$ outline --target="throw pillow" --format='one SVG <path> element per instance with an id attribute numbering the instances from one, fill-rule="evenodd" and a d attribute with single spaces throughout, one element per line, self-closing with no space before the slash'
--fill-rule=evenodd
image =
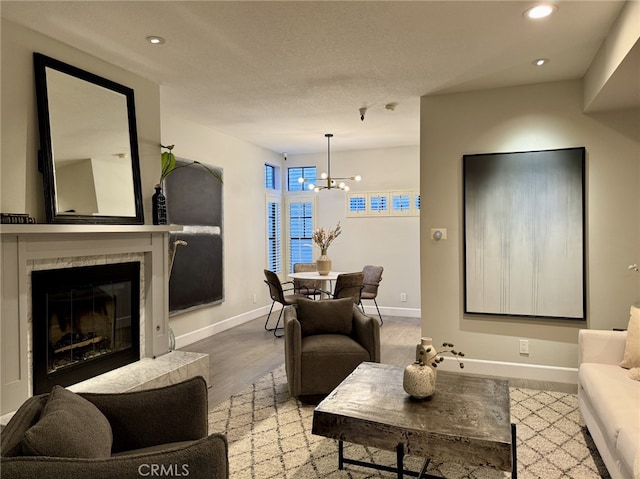
<path id="1" fill-rule="evenodd" d="M 298 300 L 298 312 L 297 316 L 300 323 L 302 336 L 306 336 L 318 334 L 337 334 L 350 335 L 352 330 L 353 310 L 353 300 L 350 298 L 319 300 L 318 301 L 302 298 Z"/>
<path id="2" fill-rule="evenodd" d="M 110 423 L 97 407 L 87 400 L 60 386 L 54 386 L 38 422 L 25 432 L 22 446 L 24 455 L 78 458 L 103 458 L 110 457 L 113 438 Z"/>
<path id="3" fill-rule="evenodd" d="M 627 333 L 625 349 L 623 358 L 619 365 L 624 368 L 640 367 L 640 308 L 631 305 L 630 313 L 630 317 L 627 329 Z"/>
<path id="4" fill-rule="evenodd" d="M 631 379 L 636 381 L 640 381 L 640 367 L 634 367 L 629 370 L 628 375 Z"/>

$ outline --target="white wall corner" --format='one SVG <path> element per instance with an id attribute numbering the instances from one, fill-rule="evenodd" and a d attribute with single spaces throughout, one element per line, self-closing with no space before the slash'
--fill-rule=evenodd
<path id="1" fill-rule="evenodd" d="M 626 2 L 591 64 L 586 73 L 583 80 L 583 108 L 585 112 L 601 109 L 612 109 L 617 106 L 613 97 L 624 96 L 629 93 L 634 94 L 630 89 L 634 88 L 637 97 L 637 66 L 640 61 L 640 2 L 635 1 Z M 623 95 L 619 92 L 622 87 L 626 93 Z"/>

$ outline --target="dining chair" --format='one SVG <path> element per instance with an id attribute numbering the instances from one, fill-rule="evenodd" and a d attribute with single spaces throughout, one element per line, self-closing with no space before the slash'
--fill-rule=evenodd
<path id="1" fill-rule="evenodd" d="M 310 279 L 302 279 L 294 278 L 293 282 L 294 288 L 294 292 L 316 299 L 317 295 L 322 293 L 322 281 Z M 303 272 L 317 272 L 317 267 L 316 263 L 295 263 L 293 266 L 294 273 Z"/>
<path id="2" fill-rule="evenodd" d="M 373 300 L 377 310 L 380 320 L 380 325 L 382 325 L 383 321 L 376 299 L 379 286 L 382 279 L 383 268 L 382 266 L 366 265 L 363 269 L 364 276 L 363 287 L 360 297 L 360 307 L 364 313 L 364 307 L 361 300 Z"/>
<path id="3" fill-rule="evenodd" d="M 352 273 L 343 273 L 338 275 L 336 281 L 332 297 L 334 299 L 338 299 L 348 297 L 352 298 L 353 303 L 356 305 L 360 305 L 360 297 L 363 286 L 364 276 L 364 272 L 356 272 Z"/>
<path id="4" fill-rule="evenodd" d="M 285 291 L 290 291 L 294 289 L 292 288 L 283 289 L 283 284 L 275 273 L 265 269 L 264 272 L 266 278 L 265 281 L 269 289 L 269 293 L 272 300 L 272 304 L 266 320 L 264 327 L 266 331 L 272 331 L 275 337 L 283 337 L 277 334 L 278 329 L 283 329 L 278 327 L 280 323 L 285 305 L 295 305 L 300 298 L 306 298 L 306 295 L 294 293 L 285 295 Z M 268 327 L 269 320 L 274 306 L 276 302 L 282 305 L 275 327 L 271 328 Z M 292 284 L 292 282 L 285 282 L 284 284 Z"/>

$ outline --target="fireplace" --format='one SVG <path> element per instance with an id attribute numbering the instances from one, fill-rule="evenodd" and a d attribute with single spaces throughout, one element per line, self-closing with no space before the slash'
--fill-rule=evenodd
<path id="1" fill-rule="evenodd" d="M 136 361 L 140 360 L 140 262 L 119 263 L 32 271 L 32 308 L 33 328 L 32 332 L 33 378 L 33 394 L 49 392 L 55 384 L 68 386 Z"/>

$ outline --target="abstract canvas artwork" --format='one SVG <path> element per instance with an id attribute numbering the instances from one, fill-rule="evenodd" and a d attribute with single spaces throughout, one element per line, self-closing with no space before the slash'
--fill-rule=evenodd
<path id="1" fill-rule="evenodd" d="M 177 247 L 169 284 L 169 305 L 170 315 L 201 307 L 222 302 L 224 298 L 223 249 L 223 184 L 205 168 L 190 161 L 178 159 L 176 168 L 165 180 L 168 220 L 170 224 L 183 226 L 183 231 L 169 234 L 171 246 L 177 240 L 185 241 L 187 245 Z M 222 178 L 222 169 L 207 164 L 207 168 L 216 171 Z"/>
<path id="2" fill-rule="evenodd" d="M 482 314 L 586 320 L 585 255 L 585 149 L 581 147 L 555 150 L 465 155 L 463 159 L 464 199 L 464 253 L 465 313 Z"/>

